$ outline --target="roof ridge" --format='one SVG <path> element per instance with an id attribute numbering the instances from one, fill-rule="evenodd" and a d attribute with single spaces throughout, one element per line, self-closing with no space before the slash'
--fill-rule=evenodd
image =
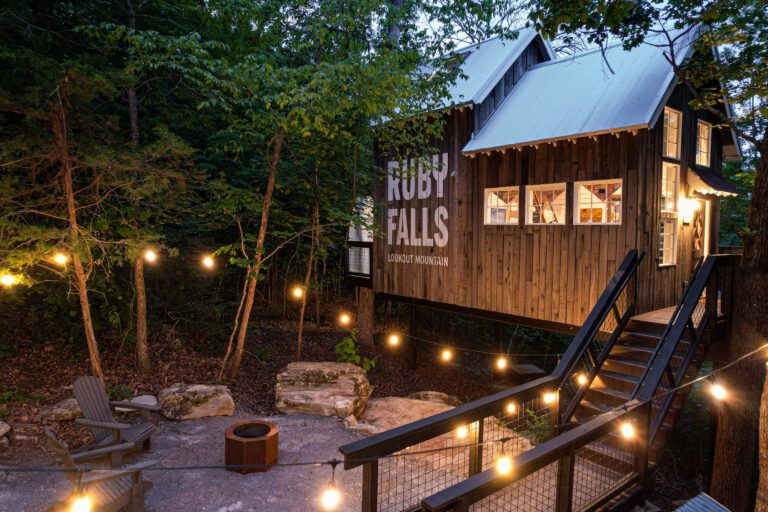
<path id="1" fill-rule="evenodd" d="M 553 65 L 587 56 L 596 53 L 600 51 L 606 51 L 614 48 L 618 46 L 624 45 L 620 42 L 607 46 L 603 49 L 599 47 L 584 51 L 577 54 L 561 57 L 547 61 L 540 62 L 533 66 L 529 67 L 529 70 L 531 70 L 543 67 L 550 65 Z"/>

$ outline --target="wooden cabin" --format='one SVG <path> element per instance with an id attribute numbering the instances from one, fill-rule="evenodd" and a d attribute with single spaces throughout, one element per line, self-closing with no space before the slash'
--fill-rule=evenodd
<path id="1" fill-rule="evenodd" d="M 718 249 L 719 197 L 736 192 L 720 175 L 722 161 L 739 157 L 735 134 L 716 126 L 711 113 L 691 109 L 689 91 L 679 84 L 660 48 L 645 45 L 627 52 L 619 45 L 608 48 L 604 56 L 597 50 L 556 59 L 548 43 L 532 29 L 523 29 L 515 40 L 492 39 L 461 51 L 465 76 L 454 85 L 443 138 L 435 143 L 438 153 L 403 162 L 378 154 L 378 164 L 388 175 L 376 184 L 372 207 L 383 236 L 371 238 L 359 229 L 350 230 L 349 275 L 378 297 L 561 332 L 575 332 L 627 253 L 632 247 L 646 254 L 639 278 L 638 313 L 675 305 L 696 259 Z M 682 48 L 681 59 L 689 58 L 693 50 Z"/>

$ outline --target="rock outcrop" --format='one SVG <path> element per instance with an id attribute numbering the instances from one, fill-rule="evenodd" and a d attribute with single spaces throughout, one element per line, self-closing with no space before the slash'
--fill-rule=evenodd
<path id="1" fill-rule="evenodd" d="M 396 397 L 383 398 L 370 400 L 366 409 L 357 419 L 356 423 L 349 422 L 348 429 L 366 436 L 375 434 L 451 409 L 452 406 L 437 402 Z"/>
<path id="2" fill-rule="evenodd" d="M 231 416 L 234 411 L 234 402 L 228 388 L 222 385 L 194 385 L 174 384 L 173 386 L 161 390 L 158 396 L 162 414 L 167 418 L 177 420 L 197 419 L 212 416 Z"/>
<path id="3" fill-rule="evenodd" d="M 42 408 L 39 414 L 41 420 L 50 421 L 63 421 L 74 420 L 72 419 L 83 417 L 83 414 L 75 398 L 69 398 L 59 402 L 56 404 Z"/>
<path id="4" fill-rule="evenodd" d="M 295 362 L 287 365 L 278 375 L 275 389 L 277 409 L 283 413 L 303 413 L 324 416 L 337 416 L 342 418 L 352 415 L 358 416 L 365 408 L 372 390 L 364 370 L 357 366 L 349 363 L 325 362 Z"/>
<path id="5" fill-rule="evenodd" d="M 440 403 L 454 407 L 462 405 L 460 398 L 437 391 L 420 391 L 408 395 L 407 398 L 424 401 Z"/>

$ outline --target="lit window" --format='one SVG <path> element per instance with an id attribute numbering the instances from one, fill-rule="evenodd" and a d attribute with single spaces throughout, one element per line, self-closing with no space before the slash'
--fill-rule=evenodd
<path id="1" fill-rule="evenodd" d="M 696 164 L 701 166 L 710 167 L 711 128 L 711 124 L 700 120 L 697 124 L 697 134 L 696 157 Z"/>
<path id="2" fill-rule="evenodd" d="M 526 203 L 527 207 L 526 224 L 552 224 L 561 225 L 566 223 L 566 183 L 559 183 L 557 184 L 535 185 L 526 187 Z"/>
<path id="3" fill-rule="evenodd" d="M 505 187 L 503 188 L 491 188 L 485 189 L 485 224 L 492 225 L 519 224 L 519 187 Z"/>
<path id="4" fill-rule="evenodd" d="M 622 179 L 596 181 L 576 182 L 574 188 L 575 207 L 574 224 L 621 224 L 622 190 Z"/>
<path id="5" fill-rule="evenodd" d="M 659 240 L 659 265 L 673 265 L 676 261 L 678 215 L 678 195 L 680 168 L 679 165 L 666 162 L 662 162 L 662 173 L 660 197 L 660 215 Z"/>
<path id="6" fill-rule="evenodd" d="M 664 112 L 663 139 L 663 155 L 670 158 L 676 159 L 680 159 L 680 142 L 682 113 L 669 107 L 665 107 Z"/>

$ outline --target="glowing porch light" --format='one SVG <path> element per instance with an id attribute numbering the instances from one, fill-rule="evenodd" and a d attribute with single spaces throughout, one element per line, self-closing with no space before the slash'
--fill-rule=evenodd
<path id="1" fill-rule="evenodd" d="M 682 216 L 683 222 L 686 225 L 691 223 L 693 219 L 695 212 L 699 209 L 700 205 L 698 201 L 691 199 L 686 198 L 682 198 L 680 202 L 680 208 Z"/>
<path id="2" fill-rule="evenodd" d="M 719 401 L 724 401 L 728 395 L 727 391 L 723 385 L 719 384 L 713 384 L 710 388 L 710 392 L 715 399 Z"/>
<path id="3" fill-rule="evenodd" d="M 622 436 L 626 439 L 633 439 L 635 436 L 635 429 L 632 424 L 628 422 L 623 422 L 620 427 L 620 432 Z"/>
<path id="4" fill-rule="evenodd" d="M 146 261 L 150 263 L 154 263 L 157 259 L 158 255 L 155 251 L 151 249 L 148 249 L 144 251 L 143 256 Z"/>

